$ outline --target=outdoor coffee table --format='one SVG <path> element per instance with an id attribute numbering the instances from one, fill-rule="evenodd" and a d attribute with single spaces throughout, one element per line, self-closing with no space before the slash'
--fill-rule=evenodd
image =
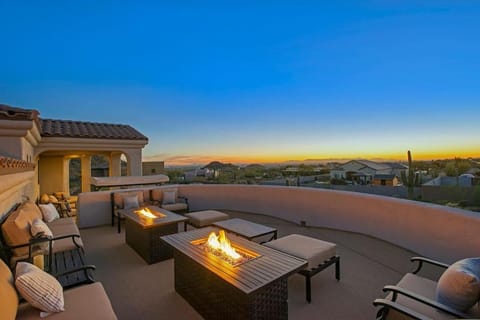
<path id="1" fill-rule="evenodd" d="M 226 232 L 233 246 L 255 254 L 255 258 L 239 265 L 233 266 L 202 249 L 197 243 L 205 241 L 211 231 L 218 232 L 218 227 L 205 227 L 204 228 L 163 236 L 163 240 L 174 248 L 174 272 L 175 290 L 198 312 L 206 319 L 288 319 L 288 277 L 307 266 L 307 261 Z"/>
<path id="2" fill-rule="evenodd" d="M 184 222 L 188 219 L 183 216 L 155 206 L 148 206 L 149 210 L 158 217 L 154 218 L 147 218 L 136 212 L 142 208 L 134 209 L 124 209 L 119 211 L 125 218 L 125 231 L 126 243 L 133 249 L 149 264 L 172 258 L 173 254 L 172 248 L 160 239 L 161 236 L 176 233 L 178 232 L 178 223 Z"/>
<path id="3" fill-rule="evenodd" d="M 272 237 L 269 241 L 277 238 L 277 229 L 266 226 L 238 218 L 231 219 L 220 221 L 213 223 L 213 225 L 231 232 L 248 239 L 249 240 L 270 234 L 272 234 Z"/>

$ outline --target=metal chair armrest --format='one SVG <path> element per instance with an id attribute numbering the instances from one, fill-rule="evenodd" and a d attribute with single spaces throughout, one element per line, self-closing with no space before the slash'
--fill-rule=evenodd
<path id="1" fill-rule="evenodd" d="M 388 285 L 383 288 L 383 292 L 392 292 L 393 296 L 391 301 L 396 301 L 398 294 L 400 294 L 414 300 L 425 304 L 431 307 L 449 314 L 459 318 L 468 318 L 469 316 L 462 312 L 456 310 L 450 307 L 428 298 L 418 294 L 410 290 L 396 286 Z"/>
<path id="2" fill-rule="evenodd" d="M 421 314 L 409 308 L 390 300 L 384 299 L 375 299 L 372 304 L 376 307 L 382 307 L 378 311 L 376 316 L 376 320 L 382 320 L 386 318 L 387 313 L 389 309 L 393 309 L 416 320 L 432 320 L 432 319 Z"/>
<path id="3" fill-rule="evenodd" d="M 417 268 L 411 273 L 416 274 L 422 269 L 424 263 L 432 265 L 445 269 L 447 269 L 450 265 L 431 259 L 429 259 L 424 257 L 420 257 L 416 256 L 418 257 L 412 257 L 410 260 L 413 262 L 418 262 Z"/>

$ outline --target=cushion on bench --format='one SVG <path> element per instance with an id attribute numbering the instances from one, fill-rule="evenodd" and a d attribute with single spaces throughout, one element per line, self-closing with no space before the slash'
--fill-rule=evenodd
<path id="1" fill-rule="evenodd" d="M 228 215 L 222 212 L 214 210 L 204 210 L 206 211 L 201 211 L 191 212 L 187 214 L 184 216 L 189 218 L 189 219 L 188 223 L 196 227 L 202 227 L 210 225 L 214 223 L 215 222 L 229 219 Z"/>
<path id="2" fill-rule="evenodd" d="M 336 255 L 336 244 L 317 239 L 310 237 L 297 234 L 293 234 L 268 242 L 264 243 L 264 245 L 269 247 L 300 258 L 307 260 L 308 262 L 307 268 L 311 269 L 328 260 Z"/>

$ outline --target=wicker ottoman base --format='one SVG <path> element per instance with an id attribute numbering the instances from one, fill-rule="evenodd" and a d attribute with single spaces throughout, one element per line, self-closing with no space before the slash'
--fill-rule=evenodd
<path id="1" fill-rule="evenodd" d="M 286 277 L 277 280 L 249 294 L 246 294 L 214 273 L 209 270 L 178 250 L 174 250 L 175 272 L 175 289 L 180 295 L 206 319 L 288 319 L 288 286 Z"/>

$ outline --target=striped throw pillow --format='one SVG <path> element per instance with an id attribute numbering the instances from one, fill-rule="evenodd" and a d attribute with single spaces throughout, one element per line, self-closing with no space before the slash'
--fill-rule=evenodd
<path id="1" fill-rule="evenodd" d="M 59 312 L 64 311 L 64 302 L 63 289 L 60 283 L 52 276 L 32 264 L 24 262 L 18 262 L 16 268 L 15 285 L 21 296 L 33 306 L 45 312 Z"/>

